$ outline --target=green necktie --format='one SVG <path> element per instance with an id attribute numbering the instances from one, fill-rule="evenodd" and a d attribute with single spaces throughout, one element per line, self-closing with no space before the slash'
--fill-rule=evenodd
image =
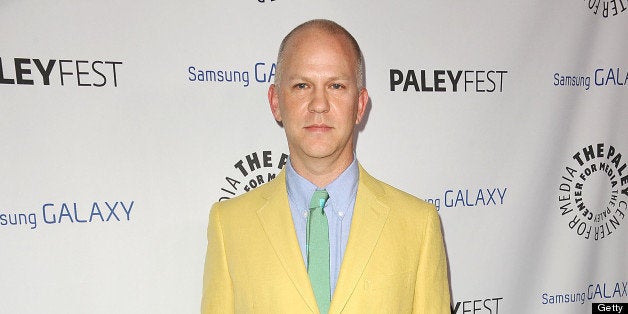
<path id="1" fill-rule="evenodd" d="M 310 204 L 310 213 L 308 217 L 307 237 L 307 245 L 308 273 L 320 313 L 324 314 L 328 313 L 331 299 L 330 284 L 330 261 L 329 244 L 328 221 L 323 210 L 324 204 L 328 198 L 328 194 L 326 190 L 316 190 L 313 195 Z"/>

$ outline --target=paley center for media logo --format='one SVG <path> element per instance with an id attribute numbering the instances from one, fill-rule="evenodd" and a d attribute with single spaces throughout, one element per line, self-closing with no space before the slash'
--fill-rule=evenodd
<path id="1" fill-rule="evenodd" d="M 628 169 L 624 157 L 618 147 L 605 143 L 598 143 L 585 146 L 573 154 L 571 163 L 565 166 L 558 189 L 558 211 L 565 221 L 568 228 L 575 234 L 584 239 L 598 241 L 611 236 L 623 224 L 628 207 Z"/>
<path id="2" fill-rule="evenodd" d="M 389 73 L 390 91 L 415 92 L 437 92 L 444 93 L 448 92 L 477 93 L 500 93 L 504 91 L 505 87 L 504 83 L 507 77 L 508 70 L 490 69 L 473 70 L 469 69 L 437 69 L 433 70 L 423 69 L 390 69 Z"/>
<path id="3" fill-rule="evenodd" d="M 288 155 L 284 153 L 274 153 L 268 149 L 263 151 L 250 153 L 233 164 L 234 174 L 230 176 L 225 177 L 225 185 L 221 189 L 219 201 L 227 200 L 256 188 L 266 183 L 275 178 L 277 174 L 284 167 L 288 160 Z"/>
<path id="4" fill-rule="evenodd" d="M 620 14 L 624 14 L 628 7 L 628 0 L 584 0 L 588 8 L 593 14 L 601 16 L 606 19 L 607 18 L 616 16 Z"/>
<path id="5" fill-rule="evenodd" d="M 118 71 L 123 63 L 122 61 L 100 60 L 49 59 L 28 58 L 18 57 L 14 58 L 0 57 L 0 85 L 45 85 L 91 87 L 118 87 Z"/>
<path id="6" fill-rule="evenodd" d="M 51 225 L 80 224 L 107 223 L 130 221 L 135 202 L 132 200 L 128 201 L 80 202 L 47 202 L 41 205 L 39 210 L 12 210 L 0 211 L 0 227 L 23 226 L 27 226 L 32 230 L 36 229 L 40 224 Z"/>

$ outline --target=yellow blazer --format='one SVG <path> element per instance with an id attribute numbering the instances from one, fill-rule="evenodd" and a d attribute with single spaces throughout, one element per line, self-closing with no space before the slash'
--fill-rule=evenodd
<path id="1" fill-rule="evenodd" d="M 433 206 L 373 178 L 360 165 L 359 182 L 351 229 L 335 292 L 332 299 L 329 313 L 450 313 L 450 299 L 446 258 L 438 215 Z M 270 182 L 237 198 L 215 204 L 211 209 L 208 230 L 208 243 L 204 272 L 201 313 L 319 313 L 298 243 L 289 207 L 284 170 Z"/>

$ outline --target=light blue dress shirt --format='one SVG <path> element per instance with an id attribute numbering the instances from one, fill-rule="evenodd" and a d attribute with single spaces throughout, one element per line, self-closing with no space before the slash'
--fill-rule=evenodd
<path id="1" fill-rule="evenodd" d="M 347 244 L 351 223 L 358 185 L 359 170 L 356 158 L 338 177 L 326 187 L 320 187 L 327 190 L 329 197 L 324 207 L 324 211 L 328 219 L 329 227 L 330 253 L 330 275 L 331 295 L 333 296 L 337 282 L 340 269 Z M 288 161 L 286 169 L 286 182 L 290 208 L 298 241 L 305 264 L 307 269 L 306 230 L 310 200 L 317 186 L 298 174 Z"/>

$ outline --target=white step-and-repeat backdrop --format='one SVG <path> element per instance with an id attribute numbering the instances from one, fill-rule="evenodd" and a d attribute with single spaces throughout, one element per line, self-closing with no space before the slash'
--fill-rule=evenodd
<path id="1" fill-rule="evenodd" d="M 292 27 L 312 18 L 334 19 L 353 33 L 365 52 L 367 84 L 371 97 L 366 122 L 358 137 L 357 157 L 372 175 L 437 205 L 442 220 L 450 267 L 453 313 L 590 313 L 593 302 L 628 302 L 628 103 L 628 0 L 486 1 L 306 1 L 270 0 L 156 2 L 152 1 L 3 1 L 0 6 L 0 313 L 199 313 L 208 212 L 212 203 L 233 197 L 267 182 L 284 166 L 287 150 L 283 131 L 273 120 L 265 95 L 274 77 L 276 52 L 282 38 Z"/>

